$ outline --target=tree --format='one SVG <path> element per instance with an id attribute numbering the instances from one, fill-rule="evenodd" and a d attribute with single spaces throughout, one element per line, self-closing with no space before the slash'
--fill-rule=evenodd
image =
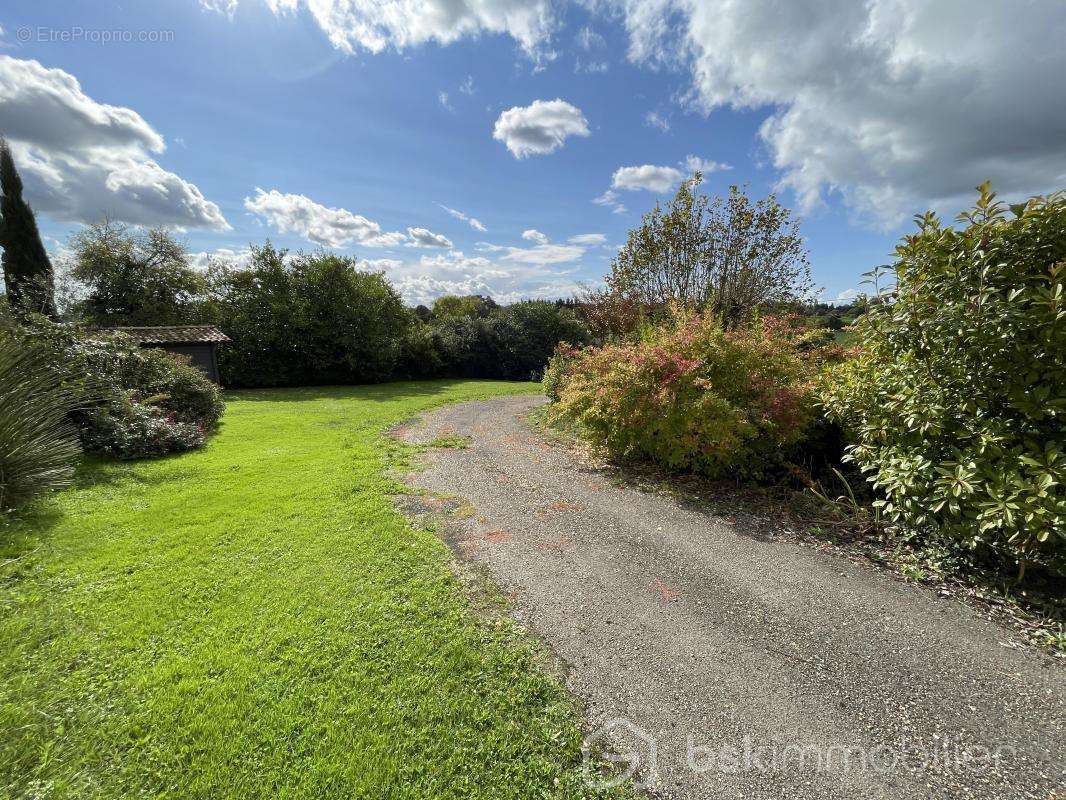
<path id="1" fill-rule="evenodd" d="M 485 318 L 499 307 L 491 297 L 479 295 L 458 296 L 454 295 L 443 295 L 434 302 L 432 312 L 434 317 L 440 319 L 448 317 L 460 317 Z"/>
<path id="2" fill-rule="evenodd" d="M 236 386 L 263 386 L 368 383 L 391 378 L 402 340 L 413 320 L 396 292 L 382 274 L 358 270 L 355 259 L 323 252 L 291 256 L 267 242 L 263 247 L 253 247 L 247 268 L 213 267 L 210 273 L 212 318 L 234 342 L 218 352 L 224 384 Z"/>
<path id="3" fill-rule="evenodd" d="M 54 298 L 54 282 L 53 269 L 41 239 L 33 212 L 22 196 L 22 183 L 7 142 L 0 137 L 0 188 L 2 195 L 0 202 L 0 245 L 3 249 L 2 262 L 8 300 L 14 308 L 24 311 L 40 313 L 53 318 L 57 316 Z"/>
<path id="4" fill-rule="evenodd" d="M 657 205 L 629 235 L 627 242 L 615 258 L 606 281 L 609 292 L 620 305 L 637 305 L 645 314 L 675 303 L 700 310 L 710 309 L 727 329 L 744 322 L 757 309 L 771 303 L 793 302 L 806 299 L 812 288 L 808 259 L 798 227 L 789 210 L 778 203 L 774 195 L 752 202 L 742 188 L 731 186 L 727 198 L 716 197 L 712 200 L 696 191 L 703 178 L 698 171 L 692 179 L 683 183 L 666 209 Z"/>
<path id="5" fill-rule="evenodd" d="M 204 275 L 190 266 L 185 248 L 167 229 L 155 228 L 142 232 L 106 220 L 99 224 L 89 226 L 71 238 L 72 277 L 85 286 L 88 295 L 77 306 L 87 320 L 98 325 L 171 325 L 202 321 L 202 306 L 207 285 Z"/>

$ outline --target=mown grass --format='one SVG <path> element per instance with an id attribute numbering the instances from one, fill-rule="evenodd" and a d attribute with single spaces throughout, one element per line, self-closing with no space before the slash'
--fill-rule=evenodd
<path id="1" fill-rule="evenodd" d="M 536 667 L 536 654 L 515 627 L 482 619 L 471 612 L 442 543 L 429 531 L 412 529 L 391 504 L 396 485 L 385 470 L 404 454 L 380 435 L 385 428 L 441 403 L 535 390 L 532 384 L 444 381 L 351 388 L 324 388 L 233 393 L 220 433 L 200 452 L 138 464 L 95 463 L 82 470 L 79 485 L 0 532 L 0 796 L 103 798 L 141 797 L 224 798 L 587 797 L 580 767 L 580 741 L 574 708 L 559 683 Z"/>

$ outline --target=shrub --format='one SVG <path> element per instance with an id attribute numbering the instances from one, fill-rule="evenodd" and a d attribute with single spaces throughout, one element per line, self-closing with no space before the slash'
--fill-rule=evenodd
<path id="1" fill-rule="evenodd" d="M 160 409 L 128 399 L 89 409 L 82 417 L 82 439 L 86 450 L 117 458 L 129 459 L 159 456 L 203 447 L 205 439 L 204 427 L 192 422 L 183 422 L 173 413 L 161 413 Z"/>
<path id="2" fill-rule="evenodd" d="M 821 396 L 829 415 L 845 424 L 855 439 L 847 454 L 883 495 L 880 505 L 886 518 L 914 530 L 940 530 L 967 547 L 988 549 L 1021 561 L 1062 557 L 1066 540 L 1066 458 L 1063 452 L 1063 420 L 1066 408 L 1066 193 L 1012 207 L 1012 217 L 984 184 L 975 209 L 959 216 L 960 229 L 945 228 L 932 213 L 918 219 L 918 233 L 906 237 L 897 249 L 894 290 L 855 323 L 862 344 L 859 356 L 833 370 Z"/>
<path id="3" fill-rule="evenodd" d="M 39 318 L 19 330 L 17 335 L 23 343 L 40 348 L 55 372 L 63 375 L 62 383 L 68 390 L 82 393 L 93 390 L 94 401 L 71 412 L 70 418 L 77 428 L 83 445 L 87 451 L 125 458 L 160 455 L 200 447 L 222 415 L 224 408 L 219 388 L 180 357 L 158 350 L 140 348 L 125 336 L 87 335 L 72 326 L 53 323 Z"/>
<path id="4" fill-rule="evenodd" d="M 451 314 L 436 318 L 427 324 L 417 323 L 409 330 L 402 341 L 398 372 L 402 377 L 457 377 L 510 380 L 534 380 L 539 378 L 556 347 L 563 342 L 579 345 L 589 342 L 589 332 L 570 310 L 546 301 L 526 301 L 493 310 L 484 318 L 461 314 Z"/>
<path id="5" fill-rule="evenodd" d="M 254 387 L 269 386 L 366 383 L 387 380 L 394 375 L 401 340 L 412 321 L 397 293 L 382 274 L 357 269 L 355 259 L 323 253 L 303 254 L 291 257 L 268 244 L 254 249 L 248 269 L 215 268 L 212 273 L 212 310 L 219 325 L 234 342 L 219 352 L 220 368 L 225 385 Z"/>
<path id="6" fill-rule="evenodd" d="M 77 432 L 67 417 L 80 400 L 79 392 L 64 383 L 63 377 L 49 365 L 46 351 L 39 347 L 27 347 L 8 331 L 0 331 L 0 511 L 17 508 L 40 494 L 68 485 L 73 477 L 75 461 L 79 453 Z"/>
<path id="7" fill-rule="evenodd" d="M 726 332 L 713 317 L 677 314 L 665 324 L 648 330 L 640 341 L 576 350 L 561 347 L 545 374 L 546 392 L 557 399 L 556 408 L 578 420 L 591 438 L 619 457 L 648 459 L 674 469 L 693 471 L 714 477 L 733 476 L 750 478 L 766 476 L 781 462 L 783 449 L 801 440 L 813 419 L 813 399 L 810 381 L 814 359 L 802 352 L 803 334 L 782 320 L 763 319 L 749 327 Z"/>

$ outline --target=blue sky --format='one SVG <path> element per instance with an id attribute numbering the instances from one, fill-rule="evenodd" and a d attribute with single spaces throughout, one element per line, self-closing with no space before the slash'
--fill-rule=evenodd
<path id="1" fill-rule="evenodd" d="M 558 295 L 601 278 L 617 245 L 658 198 L 666 198 L 694 156 L 713 166 L 704 186 L 712 194 L 746 181 L 755 196 L 774 191 L 801 216 L 816 280 L 831 298 L 859 286 L 860 274 L 885 261 L 912 214 L 928 207 L 955 211 L 978 182 L 991 177 L 1009 197 L 1066 186 L 1066 96 L 1060 82 L 1066 16 L 1057 2 L 984 4 L 925 4 L 903 0 L 731 4 L 714 0 L 527 0 L 315 0 L 219 0 L 80 4 L 10 0 L 0 10 L 0 129 L 11 139 L 44 231 L 57 255 L 69 231 L 104 214 L 131 222 L 180 226 L 192 252 L 233 257 L 266 238 L 294 250 L 326 245 L 383 269 L 412 303 L 446 291 L 487 291 L 505 298 Z"/>

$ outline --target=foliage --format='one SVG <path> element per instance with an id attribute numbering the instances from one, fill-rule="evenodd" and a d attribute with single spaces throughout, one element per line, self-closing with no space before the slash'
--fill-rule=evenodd
<path id="1" fill-rule="evenodd" d="M 895 286 L 884 302 L 873 304 L 855 325 L 862 344 L 858 357 L 833 370 L 821 396 L 829 415 L 845 424 L 856 439 L 848 454 L 883 495 L 880 505 L 886 519 L 914 529 L 938 529 L 970 548 L 982 547 L 1024 561 L 1063 555 L 1066 550 L 1066 456 L 1063 452 L 1063 419 L 1066 412 L 1066 194 L 1034 199 L 1007 212 L 986 183 L 974 209 L 959 216 L 960 228 L 944 227 L 933 213 L 918 217 L 918 233 L 906 237 L 896 251 Z"/>
<path id="2" fill-rule="evenodd" d="M 102 223 L 88 226 L 71 238 L 71 276 L 84 287 L 86 295 L 75 311 L 91 324 L 106 326 L 171 325 L 202 321 L 201 303 L 207 287 L 204 275 L 190 266 L 185 246 L 163 227 L 143 231 L 106 220 Z"/>
<path id="3" fill-rule="evenodd" d="M 644 216 L 641 225 L 630 232 L 626 243 L 613 260 L 606 280 L 608 296 L 621 312 L 634 306 L 644 314 L 661 312 L 670 304 L 711 311 L 727 330 L 750 319 L 754 312 L 770 304 L 803 300 L 812 287 L 806 251 L 796 223 L 788 209 L 778 203 L 773 195 L 753 203 L 742 188 L 731 186 L 727 198 L 715 197 L 713 201 L 696 191 L 703 178 L 698 171 L 693 179 L 682 183 L 666 210 L 658 205 Z"/>
<path id="4" fill-rule="evenodd" d="M 76 430 L 69 420 L 69 415 L 82 399 L 81 394 L 73 387 L 64 384 L 63 376 L 49 364 L 46 351 L 39 347 L 27 346 L 6 330 L 0 330 L 0 513 L 21 506 L 41 494 L 70 484 L 79 450 Z"/>
<path id="5" fill-rule="evenodd" d="M 802 440 L 814 417 L 811 379 L 816 358 L 803 350 L 804 332 L 777 318 L 759 319 L 750 327 L 726 331 L 712 315 L 693 315 L 677 310 L 666 323 L 646 330 L 640 340 L 583 349 L 560 348 L 545 374 L 545 390 L 556 399 L 556 410 L 577 420 L 590 437 L 618 457 L 648 459 L 674 469 L 693 471 L 712 476 L 763 477 L 782 461 L 784 449 Z"/>
<path id="6" fill-rule="evenodd" d="M 182 358 L 156 349 L 142 349 L 126 336 L 87 335 L 74 327 L 39 318 L 28 321 L 16 334 L 22 345 L 41 348 L 53 370 L 62 376 L 64 390 L 80 393 L 92 392 L 93 402 L 83 405 L 70 414 L 86 450 L 124 458 L 161 455 L 200 447 L 225 410 L 219 388 Z"/>
<path id="7" fill-rule="evenodd" d="M 459 296 L 453 295 L 443 295 L 434 302 L 432 309 L 432 316 L 439 319 L 456 316 L 482 318 L 488 316 L 499 307 L 491 297 L 476 295 Z"/>
<path id="8" fill-rule="evenodd" d="M 248 269 L 213 268 L 211 272 L 212 316 L 234 343 L 218 351 L 223 382 L 229 386 L 265 386 L 363 383 L 384 381 L 392 377 L 401 339 L 412 321 L 395 290 L 382 275 L 357 269 L 355 259 L 325 253 L 290 255 L 268 244 L 253 249 Z"/>
<path id="9" fill-rule="evenodd" d="M 176 458 L 131 464 L 89 463 L 82 485 L 57 497 L 60 515 L 24 522 L 0 540 L 0 786 L 5 797 L 192 797 L 220 799 L 461 798 L 476 800 L 593 797 L 582 769 L 580 719 L 562 684 L 541 666 L 532 644 L 506 617 L 474 612 L 438 536 L 406 521 L 394 505 L 395 483 L 384 473 L 403 456 L 379 431 L 444 403 L 536 390 L 534 385 L 437 382 L 348 388 L 236 392 L 223 430 L 208 449 Z"/>
<path id="10" fill-rule="evenodd" d="M 580 346 L 590 340 L 589 332 L 571 310 L 547 301 L 533 300 L 496 308 L 485 317 L 455 314 L 433 319 L 429 324 L 417 323 L 408 333 L 403 342 L 400 374 L 409 377 L 441 376 L 517 380 L 538 379 L 556 347 L 562 342 Z"/>
<path id="11" fill-rule="evenodd" d="M 22 183 L 7 142 L 0 137 L 0 246 L 3 250 L 2 262 L 7 298 L 13 308 L 20 311 L 43 314 L 53 318 L 57 315 L 54 298 L 54 284 L 53 269 L 41 239 L 33 213 L 22 197 Z"/>

